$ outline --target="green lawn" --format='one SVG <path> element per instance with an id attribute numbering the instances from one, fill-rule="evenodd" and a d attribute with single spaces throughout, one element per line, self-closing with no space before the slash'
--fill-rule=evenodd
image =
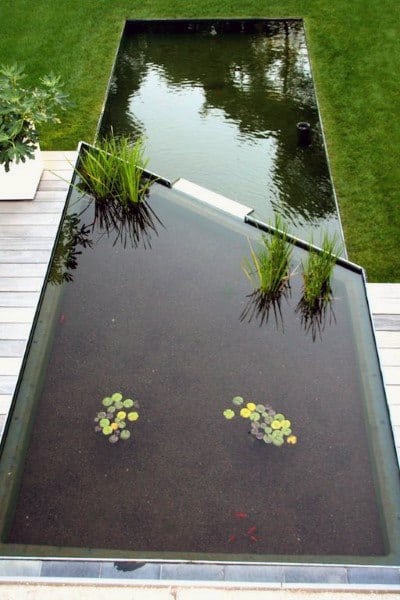
<path id="1" fill-rule="evenodd" d="M 296 16 L 305 18 L 315 82 L 325 130 L 331 167 L 340 207 L 350 259 L 366 268 L 369 281 L 400 281 L 400 159 L 399 79 L 400 57 L 400 3 L 395 0 L 274 0 L 262 3 L 258 0 L 222 0 L 218 2 L 186 0 L 61 0 L 55 3 L 44 0 L 0 0 L 0 56 L 2 62 L 23 62 L 32 79 L 51 70 L 62 76 L 75 103 L 75 109 L 65 114 L 62 125 L 42 131 L 42 148 L 47 149 L 73 149 L 81 139 L 89 141 L 93 139 L 121 29 L 126 18 L 247 16 Z"/>

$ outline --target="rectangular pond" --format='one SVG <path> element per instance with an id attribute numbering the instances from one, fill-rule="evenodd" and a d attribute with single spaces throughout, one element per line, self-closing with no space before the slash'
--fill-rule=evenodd
<path id="1" fill-rule="evenodd" d="M 276 313 L 251 313 L 253 318 L 241 318 L 253 291 L 240 265 L 262 238 L 260 229 L 169 188 L 154 183 L 147 201 L 147 229 L 134 221 L 113 219 L 90 198 L 72 189 L 4 437 L 0 465 L 0 526 L 2 555 L 100 557 L 234 561 L 399 564 L 399 478 L 390 425 L 361 269 L 342 261 L 335 268 L 331 309 L 316 323 L 305 322 L 297 307 L 301 294 L 300 262 L 308 251 L 295 247 L 292 262 L 291 290 Z M 274 446 L 250 434 L 251 422 L 238 413 L 250 402 L 283 415 L 296 443 Z M 108 436 L 96 431 L 98 411 L 109 412 L 110 396 L 132 436 L 112 445 Z M 231 403 L 238 395 L 245 399 L 241 409 Z M 233 419 L 223 418 L 229 408 L 237 414 Z M 119 406 L 120 396 L 134 401 Z"/>
<path id="2" fill-rule="evenodd" d="M 182 177 L 254 208 L 256 217 L 266 222 L 273 220 L 274 213 L 280 214 L 289 223 L 294 234 L 304 239 L 320 240 L 324 231 L 341 233 L 340 222 L 328 166 L 302 21 L 253 20 L 228 20 L 128 22 L 122 38 L 100 127 L 100 135 L 104 136 L 110 133 L 144 137 L 150 159 L 149 168 L 171 180 Z M 311 125 L 311 144 L 299 144 L 297 126 L 301 121 Z"/>

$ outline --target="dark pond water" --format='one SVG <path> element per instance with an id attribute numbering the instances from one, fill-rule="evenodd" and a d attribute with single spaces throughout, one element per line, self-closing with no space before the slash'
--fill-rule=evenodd
<path id="1" fill-rule="evenodd" d="M 263 556 L 376 556 L 385 554 L 385 537 L 366 424 L 366 398 L 380 373 L 376 360 L 368 368 L 369 382 L 364 382 L 360 336 L 369 331 L 362 285 L 355 274 L 338 267 L 334 278 L 335 316 L 315 338 L 304 328 L 296 308 L 301 292 L 301 276 L 293 276 L 291 296 L 281 303 L 282 319 L 260 326 L 259 320 L 239 320 L 251 290 L 240 264 L 249 253 L 249 238 L 256 246 L 261 236 L 255 228 L 203 207 L 180 194 L 155 185 L 150 198 L 154 227 L 145 238 L 129 229 L 107 232 L 94 217 L 93 207 L 73 194 L 69 211 L 71 216 L 85 209 L 80 218 L 67 218 L 61 242 L 64 249 L 56 254 L 42 310 L 60 283 L 63 289 L 56 315 L 54 334 L 43 385 L 34 384 L 40 399 L 9 539 L 11 543 L 162 553 L 234 555 L 245 559 Z M 230 422 L 222 416 L 237 394 L 254 403 L 268 403 L 291 420 L 297 444 L 274 447 L 250 436 L 248 421 L 238 416 Z M 140 419 L 131 424 L 132 438 L 113 445 L 100 433 L 94 433 L 94 419 L 104 397 L 117 392 L 140 401 Z M 72 231 L 77 245 L 67 282 L 61 267 Z M 305 254 L 296 250 L 293 270 Z M 365 354 L 373 356 L 372 336 Z"/>
<path id="2" fill-rule="evenodd" d="M 183 177 L 254 208 L 259 219 L 271 222 L 274 212 L 282 215 L 289 223 L 293 234 L 306 239 L 313 235 L 315 241 L 319 241 L 324 231 L 339 231 L 338 218 L 321 135 L 321 130 L 303 29 L 298 22 L 285 27 L 276 23 L 257 33 L 219 32 L 213 35 L 216 29 L 206 28 L 198 32 L 175 33 L 165 24 L 166 32 L 126 32 L 122 42 L 101 127 L 101 134 L 106 135 L 112 129 L 117 134 L 127 134 L 133 137 L 144 136 L 150 161 L 149 168 L 170 179 Z M 312 125 L 312 144 L 307 147 L 298 146 L 296 124 L 303 120 Z"/>

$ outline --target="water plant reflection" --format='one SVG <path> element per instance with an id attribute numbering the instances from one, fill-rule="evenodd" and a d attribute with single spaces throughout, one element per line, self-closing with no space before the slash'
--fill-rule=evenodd
<path id="1" fill-rule="evenodd" d="M 55 252 L 49 276 L 49 282 L 54 285 L 59 285 L 65 282 L 73 281 L 73 277 L 70 271 L 76 269 L 78 256 L 82 254 L 82 250 L 78 250 L 79 245 L 82 248 L 92 247 L 93 243 L 90 237 L 90 228 L 86 225 L 81 223 L 78 214 L 74 213 L 65 216 L 64 222 Z"/>

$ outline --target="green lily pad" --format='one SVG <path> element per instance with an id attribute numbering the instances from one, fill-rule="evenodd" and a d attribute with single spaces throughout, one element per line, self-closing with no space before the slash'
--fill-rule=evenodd
<path id="1" fill-rule="evenodd" d="M 106 412 L 102 411 L 101 411 L 97 413 L 97 416 L 99 419 L 107 417 L 106 416 Z"/>
<path id="2" fill-rule="evenodd" d="M 109 435 L 113 433 L 113 430 L 111 426 L 109 425 L 107 425 L 102 428 L 103 435 Z"/>
<path id="3" fill-rule="evenodd" d="M 132 399 L 127 399 L 123 401 L 123 407 L 126 408 L 130 408 L 134 406 L 134 403 Z"/>
<path id="4" fill-rule="evenodd" d="M 109 442 L 111 443 L 115 443 L 119 441 L 119 437 L 114 434 L 109 437 Z"/>
<path id="5" fill-rule="evenodd" d="M 119 420 L 118 426 L 120 429 L 124 429 L 126 426 L 126 422 L 122 420 L 120 422 Z"/>
<path id="6" fill-rule="evenodd" d="M 223 411 L 223 413 L 224 417 L 229 420 L 231 419 L 235 416 L 235 412 L 231 409 L 227 409 Z"/>
<path id="7" fill-rule="evenodd" d="M 129 412 L 127 416 L 129 421 L 135 421 L 139 418 L 139 414 L 135 411 L 131 412 Z"/>
<path id="8" fill-rule="evenodd" d="M 267 426 L 265 428 L 265 432 L 269 434 L 272 434 L 272 430 L 273 431 L 271 427 Z"/>
<path id="9" fill-rule="evenodd" d="M 271 415 L 268 415 L 264 418 L 265 422 L 265 423 L 270 424 L 272 423 L 274 419 Z"/>
<path id="10" fill-rule="evenodd" d="M 116 407 L 113 405 L 112 405 L 108 407 L 107 412 L 110 413 L 114 413 L 116 411 Z"/>
<path id="11" fill-rule="evenodd" d="M 278 447 L 283 445 L 284 444 L 284 440 L 279 438 L 274 438 L 272 441 L 272 442 L 275 446 L 279 446 Z"/>
<path id="12" fill-rule="evenodd" d="M 122 402 L 118 400 L 119 401 L 115 401 L 115 407 L 118 411 L 119 410 L 123 408 L 123 402 Z"/>
<path id="13" fill-rule="evenodd" d="M 121 431 L 120 437 L 122 440 L 126 440 L 130 438 L 131 434 L 129 430 L 127 429 L 125 429 Z"/>
<path id="14" fill-rule="evenodd" d="M 263 436 L 263 441 L 268 444 L 272 443 L 272 437 L 269 435 L 267 434 Z"/>
<path id="15" fill-rule="evenodd" d="M 275 414 L 275 420 L 281 421 L 285 420 L 285 416 L 283 414 L 279 413 L 277 414 Z"/>
<path id="16" fill-rule="evenodd" d="M 110 425 L 110 420 L 107 418 L 102 418 L 99 423 L 99 425 L 102 429 L 103 428 Z"/>
<path id="17" fill-rule="evenodd" d="M 273 439 L 283 439 L 283 435 L 281 431 L 282 430 L 273 430 L 272 434 Z"/>
<path id="18" fill-rule="evenodd" d="M 244 400 L 242 397 L 238 396 L 237 396 L 233 398 L 232 403 L 237 406 L 241 406 L 239 405 L 243 404 Z"/>
<path id="19" fill-rule="evenodd" d="M 113 394 L 112 394 L 111 398 L 113 402 L 121 401 L 123 397 L 121 393 L 115 393 Z"/>
<path id="20" fill-rule="evenodd" d="M 256 411 L 257 411 L 262 414 L 265 412 L 265 406 L 263 404 L 260 404 L 256 405 Z"/>
<path id="21" fill-rule="evenodd" d="M 259 421 L 260 419 L 260 414 L 257 412 L 252 412 L 249 417 L 251 421 Z"/>
<path id="22" fill-rule="evenodd" d="M 103 406 L 107 407 L 111 405 L 113 401 L 112 400 L 110 397 L 105 397 L 102 401 Z"/>
<path id="23" fill-rule="evenodd" d="M 292 429 L 290 428 L 282 428 L 281 430 L 284 435 L 287 436 L 291 434 L 292 433 Z"/>

